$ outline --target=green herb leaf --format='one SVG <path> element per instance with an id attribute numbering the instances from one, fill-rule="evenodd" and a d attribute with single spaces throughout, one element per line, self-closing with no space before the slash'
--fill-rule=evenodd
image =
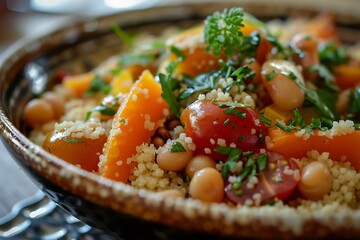
<path id="1" fill-rule="evenodd" d="M 110 116 L 114 116 L 117 111 L 118 107 L 118 105 L 114 106 L 108 106 L 100 105 L 98 106 L 97 106 L 91 111 L 95 112 L 99 112 L 103 115 Z"/>
<path id="2" fill-rule="evenodd" d="M 315 107 L 315 110 L 321 117 L 326 118 L 332 120 L 337 120 L 341 117 L 340 116 L 336 108 L 336 99 L 333 93 L 329 92 L 328 90 L 322 89 L 319 89 L 315 90 L 306 90 L 305 93 L 305 100 L 309 103 Z"/>
<path id="3" fill-rule="evenodd" d="M 245 86 L 245 80 L 248 80 L 253 78 L 255 74 L 256 73 L 252 72 L 252 69 L 245 65 L 240 67 L 233 72 L 231 74 L 232 77 L 235 77 L 234 81 L 232 83 L 225 87 L 225 92 L 227 92 L 235 85 L 237 85 L 239 87 L 239 91 L 241 85 Z"/>
<path id="4" fill-rule="evenodd" d="M 272 124 L 272 123 L 271 119 L 268 118 L 264 116 L 264 115 L 263 111 L 261 114 L 260 112 L 259 118 L 260 122 L 262 122 L 269 126 L 273 125 Z"/>
<path id="5" fill-rule="evenodd" d="M 293 80 L 296 80 L 297 78 L 297 77 L 294 72 L 290 71 L 288 74 L 288 77 Z"/>
<path id="6" fill-rule="evenodd" d="M 268 82 L 272 80 L 277 74 L 278 73 L 274 70 L 270 72 L 265 75 L 266 81 L 268 81 Z"/>
<path id="7" fill-rule="evenodd" d="M 339 44 L 334 41 L 329 41 L 323 43 L 319 45 L 318 50 L 318 54 L 320 62 L 331 70 L 334 65 L 338 65 L 347 63 L 350 59 L 345 47 L 338 46 L 338 45 Z"/>
<path id="8" fill-rule="evenodd" d="M 267 154 L 262 154 L 258 155 L 255 159 L 256 163 L 257 163 L 258 169 L 260 172 L 265 170 L 267 165 L 267 161 L 268 157 Z"/>
<path id="9" fill-rule="evenodd" d="M 131 36 L 124 32 L 120 26 L 115 24 L 111 24 L 113 25 L 111 26 L 116 35 L 127 44 L 130 46 L 131 44 L 132 46 L 133 38 Z"/>
<path id="10" fill-rule="evenodd" d="M 100 93 L 107 94 L 111 91 L 111 86 L 107 83 L 99 76 L 95 76 L 95 78 L 90 82 L 90 86 L 88 90 L 84 93 L 87 95 L 91 95 L 90 96 L 96 93 Z"/>
<path id="11" fill-rule="evenodd" d="M 83 143 L 84 141 L 85 140 L 79 139 L 70 138 L 66 138 L 63 140 L 67 143 Z"/>
<path id="12" fill-rule="evenodd" d="M 173 143 L 170 149 L 170 152 L 174 153 L 175 152 L 186 152 L 186 151 L 185 147 L 179 142 L 177 141 Z"/>
<path id="13" fill-rule="evenodd" d="M 179 59 L 180 62 L 185 60 L 186 59 L 186 55 L 179 49 L 176 46 L 172 45 L 170 47 L 170 51 L 176 55 Z"/>
<path id="14" fill-rule="evenodd" d="M 161 86 L 163 91 L 161 95 L 164 100 L 169 104 L 169 106 L 174 113 L 176 117 L 180 118 L 180 108 L 175 95 L 171 86 L 171 78 L 167 77 L 165 74 L 161 73 L 158 75 Z"/>
<path id="15" fill-rule="evenodd" d="M 206 46 L 206 50 L 213 53 L 215 56 L 219 56 L 222 51 L 226 56 L 231 57 L 235 52 L 239 52 L 239 48 L 241 44 L 243 34 L 240 30 L 244 25 L 242 24 L 243 18 L 244 13 L 242 8 L 231 8 L 230 10 L 226 9 L 222 12 L 216 12 L 212 15 L 207 17 L 205 21 L 205 27 L 204 31 L 205 41 L 209 44 Z"/>
<path id="16" fill-rule="evenodd" d="M 177 98 L 178 102 L 179 101 L 183 100 L 191 96 L 192 94 L 206 92 L 210 91 L 215 88 L 215 84 L 219 77 L 220 72 L 218 71 L 210 71 L 212 72 L 205 73 L 198 76 L 194 78 L 190 78 L 189 76 L 185 76 L 184 81 L 187 86 L 187 88 L 180 92 L 180 93 Z"/>
<path id="17" fill-rule="evenodd" d="M 226 178 L 228 175 L 229 171 L 233 171 L 236 165 L 237 161 L 239 161 L 240 158 L 242 154 L 242 150 L 237 148 L 228 147 L 222 146 L 214 148 L 215 152 L 226 155 L 228 155 L 228 159 L 227 160 L 223 165 L 221 173 L 223 178 Z"/>
<path id="18" fill-rule="evenodd" d="M 237 117 L 244 118 L 246 117 L 246 113 L 238 109 L 235 109 L 235 107 L 230 107 L 228 108 L 223 111 L 225 114 L 237 116 Z"/>

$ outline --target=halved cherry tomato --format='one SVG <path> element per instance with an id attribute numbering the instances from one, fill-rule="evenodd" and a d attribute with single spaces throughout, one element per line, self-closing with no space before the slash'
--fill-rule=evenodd
<path id="1" fill-rule="evenodd" d="M 216 103 L 209 100 L 198 100 L 186 108 L 183 112 L 180 118 L 184 126 L 187 136 L 191 137 L 196 147 L 196 152 L 200 154 L 205 154 L 215 159 L 226 160 L 228 156 L 216 152 L 215 147 L 224 146 L 240 148 L 244 151 L 259 149 L 264 146 L 264 137 L 266 134 L 266 127 L 259 119 L 259 115 L 253 108 L 239 107 L 220 107 L 221 103 Z"/>
<path id="2" fill-rule="evenodd" d="M 225 192 L 229 200 L 235 203 L 245 204 L 247 200 L 251 200 L 254 205 L 259 205 L 264 204 L 267 200 L 271 200 L 276 198 L 282 200 L 286 200 L 294 191 L 299 181 L 299 168 L 295 161 L 291 159 L 288 161 L 284 159 L 282 155 L 275 152 L 267 152 L 268 160 L 266 169 L 257 175 L 258 183 L 254 184 L 253 187 L 248 185 L 249 179 L 244 180 L 237 188 L 235 184 L 226 183 Z M 246 163 L 244 160 L 244 167 Z"/>
<path id="3" fill-rule="evenodd" d="M 65 136 L 63 132 L 50 132 L 47 137 L 43 145 L 43 148 L 50 153 L 70 163 L 78 166 L 88 171 L 98 171 L 99 157 L 101 153 L 107 138 L 105 134 L 98 137 L 100 138 L 92 139 L 84 137 L 78 138 L 72 138 L 69 136 Z"/>

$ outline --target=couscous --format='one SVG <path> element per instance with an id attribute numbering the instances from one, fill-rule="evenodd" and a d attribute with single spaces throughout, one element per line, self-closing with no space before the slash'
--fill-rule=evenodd
<path id="1" fill-rule="evenodd" d="M 152 36 L 146 41 L 141 37 L 132 37 L 129 49 L 90 72 L 76 75 L 69 73 L 54 88 L 28 103 L 23 117 L 32 130 L 30 138 L 49 152 L 70 163 L 104 177 L 129 184 L 136 188 L 159 192 L 166 197 L 194 198 L 206 202 L 225 203 L 233 207 L 245 205 L 261 208 L 270 205 L 301 210 L 336 205 L 351 209 L 360 208 L 360 66 L 359 45 L 346 45 L 340 41 L 332 16 L 324 13 L 311 19 L 289 19 L 285 21 L 272 21 L 265 24 L 238 7 L 217 12 L 207 18 L 201 23 L 188 29 L 167 31 L 161 36 Z"/>

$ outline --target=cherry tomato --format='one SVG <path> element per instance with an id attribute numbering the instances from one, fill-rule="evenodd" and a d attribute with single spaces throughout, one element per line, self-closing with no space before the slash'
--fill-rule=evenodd
<path id="1" fill-rule="evenodd" d="M 258 172 L 257 176 L 258 182 L 254 184 L 249 183 L 249 178 L 246 179 L 239 184 L 226 182 L 225 193 L 229 200 L 235 203 L 245 204 L 247 200 L 251 200 L 254 205 L 259 205 L 263 204 L 268 200 L 277 198 L 285 201 L 294 191 L 300 179 L 299 170 L 298 166 L 294 160 L 290 159 L 289 161 L 285 160 L 281 154 L 274 152 L 267 152 L 267 164 L 265 170 Z M 246 165 L 246 160 L 243 160 L 244 166 Z M 241 172 L 236 175 L 234 177 L 241 175 Z"/>
<path id="2" fill-rule="evenodd" d="M 264 124 L 260 122 L 258 113 L 253 108 L 226 106 L 222 106 L 226 103 L 218 103 L 208 100 L 198 100 L 186 108 L 182 113 L 180 118 L 184 126 L 187 136 L 191 137 L 196 147 L 195 151 L 199 154 L 204 154 L 219 160 L 226 160 L 228 156 L 215 151 L 215 147 L 223 146 L 240 148 L 244 151 L 252 150 L 262 148 L 264 145 L 264 137 L 266 134 L 266 128 Z"/>
<path id="3" fill-rule="evenodd" d="M 48 135 L 43 145 L 43 148 L 50 153 L 70 163 L 78 166 L 88 171 L 98 171 L 99 157 L 101 153 L 107 138 L 105 135 L 101 135 L 96 139 L 91 139 L 84 137 L 75 139 L 65 135 L 61 132 L 52 132 L 48 134 Z"/>

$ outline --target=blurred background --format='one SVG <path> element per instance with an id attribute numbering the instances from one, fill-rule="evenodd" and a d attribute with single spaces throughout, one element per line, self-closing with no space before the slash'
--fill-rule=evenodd
<path id="1" fill-rule="evenodd" d="M 146 8 L 155 4 L 160 0 L 75 0 L 0 0 L 0 53 L 10 44 L 22 37 L 27 36 L 31 36 L 40 34 L 72 21 L 78 18 L 86 18 L 109 14 L 137 8 Z"/>

